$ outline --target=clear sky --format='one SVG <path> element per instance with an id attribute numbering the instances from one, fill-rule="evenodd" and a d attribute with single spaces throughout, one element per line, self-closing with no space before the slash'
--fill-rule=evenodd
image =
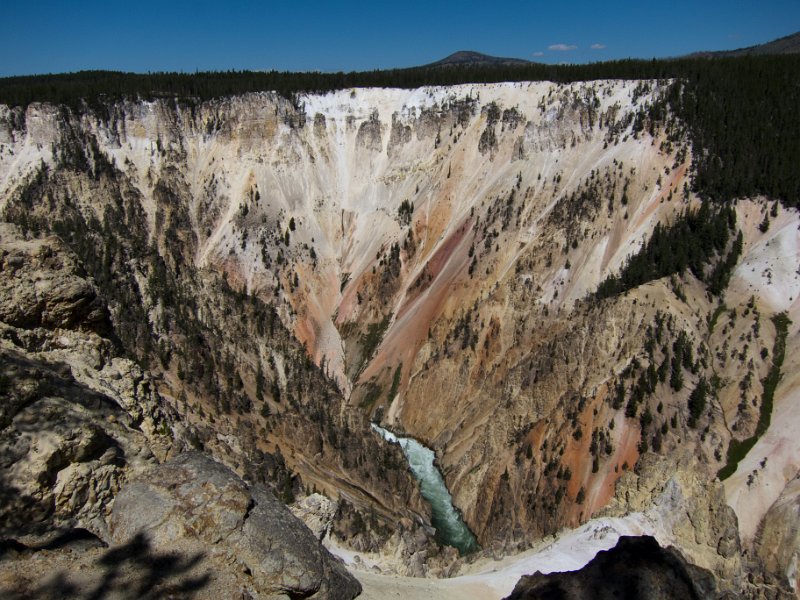
<path id="1" fill-rule="evenodd" d="M 731 49 L 765 42 L 800 30 L 800 0 L 648 0 L 609 2 L 576 0 L 568 1 L 461 1 L 341 2 L 226 0 L 127 1 L 108 0 L 5 0 L 0 11 L 0 75 L 10 75 L 102 69 L 142 72 L 242 69 L 344 71 L 411 66 L 433 62 L 457 50 L 474 50 L 493 55 L 525 58 L 549 63 L 584 62 L 630 57 L 644 58 L 674 56 L 700 50 Z"/>

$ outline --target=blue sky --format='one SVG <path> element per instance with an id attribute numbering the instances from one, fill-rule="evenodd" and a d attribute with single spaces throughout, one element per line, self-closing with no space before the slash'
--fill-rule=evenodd
<path id="1" fill-rule="evenodd" d="M 800 30 L 800 0 L 695 0 L 602 2 L 577 0 L 571 2 L 473 1 L 336 2 L 227 0 L 160 1 L 5 0 L 0 21 L 0 76 L 95 69 L 130 71 L 248 69 L 309 70 L 335 71 L 412 66 L 434 61 L 457 50 L 468 49 L 494 55 L 519 57 L 551 63 L 584 62 L 630 57 L 648 58 L 679 55 L 698 50 L 730 49 L 765 42 Z"/>

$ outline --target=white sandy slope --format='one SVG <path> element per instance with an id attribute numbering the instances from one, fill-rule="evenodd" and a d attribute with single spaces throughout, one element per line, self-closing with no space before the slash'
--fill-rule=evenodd
<path id="1" fill-rule="evenodd" d="M 478 600 L 497 600 L 510 594 L 520 577 L 538 571 L 545 573 L 579 570 L 594 558 L 598 552 L 614 547 L 621 535 L 653 535 L 663 546 L 674 544 L 671 533 L 670 509 L 668 500 L 665 505 L 644 513 L 633 513 L 623 518 L 602 518 L 594 519 L 574 530 L 567 530 L 540 543 L 537 547 L 525 552 L 498 560 L 482 558 L 462 569 L 463 574 L 449 579 L 432 579 L 401 577 L 377 573 L 373 567 L 385 567 L 380 559 L 345 550 L 330 542 L 325 542 L 328 549 L 344 561 L 350 570 L 361 582 L 364 588 L 361 598 L 372 600 L 387 598 L 402 598 L 409 600 L 434 598 L 444 600 L 468 598 Z"/>
<path id="2" fill-rule="evenodd" d="M 741 536 L 744 541 L 752 540 L 763 518 L 772 505 L 779 500 L 787 487 L 800 473 L 800 359 L 800 238 L 800 216 L 796 210 L 782 209 L 777 218 L 773 219 L 767 232 L 762 234 L 757 228 L 763 217 L 764 203 L 744 202 L 739 206 L 739 221 L 744 227 L 746 241 L 744 255 L 734 274 L 729 297 L 741 299 L 754 295 L 769 314 L 786 311 L 792 321 L 788 332 L 782 380 L 777 387 L 770 427 L 738 466 L 737 470 L 725 483 L 726 497 L 738 516 Z"/>

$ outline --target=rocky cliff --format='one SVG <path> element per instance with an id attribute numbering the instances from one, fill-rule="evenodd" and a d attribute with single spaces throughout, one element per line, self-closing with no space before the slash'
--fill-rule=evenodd
<path id="1" fill-rule="evenodd" d="M 4 558 L 0 573 L 0 589 L 5 597 L 156 597 L 193 594 L 211 598 L 229 594 L 236 589 L 256 597 L 296 596 L 324 598 L 353 598 L 361 588 L 298 519 L 263 486 L 246 484 L 227 468 L 200 453 L 186 451 L 196 438 L 158 392 L 153 378 L 133 361 L 123 357 L 105 301 L 74 255 L 58 237 L 24 238 L 16 227 L 4 223 L 0 227 L 0 393 L 2 413 L 0 428 L 0 459 L 3 467 L 0 479 L 0 550 Z"/>

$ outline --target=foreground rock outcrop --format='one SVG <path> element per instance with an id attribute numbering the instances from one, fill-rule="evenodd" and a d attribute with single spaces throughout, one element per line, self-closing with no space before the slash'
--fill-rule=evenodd
<path id="1" fill-rule="evenodd" d="M 114 341 L 107 306 L 73 254 L 55 237 L 26 239 L 15 226 L 0 223 L 0 479 L 0 539 L 12 539 L 27 545 L 45 543 L 78 526 L 101 538 L 107 538 L 107 522 L 114 497 L 130 475 L 158 462 L 185 447 L 173 434 L 174 416 L 155 391 L 154 382 L 137 364 L 121 355 Z"/>
<path id="2" fill-rule="evenodd" d="M 130 543 L 137 535 L 145 535 L 156 552 L 180 551 L 187 554 L 207 554 L 219 571 L 245 573 L 253 591 L 266 597 L 283 594 L 293 598 L 316 598 L 347 599 L 355 597 L 361 591 L 360 584 L 319 543 L 310 530 L 300 521 L 263 486 L 247 484 L 222 465 L 199 453 L 186 453 L 157 467 L 123 489 L 116 499 L 111 520 L 111 539 L 118 544 Z"/>
<path id="3" fill-rule="evenodd" d="M 303 524 L 263 485 L 248 484 L 226 467 L 199 452 L 186 452 L 195 436 L 163 400 L 151 375 L 121 353 L 106 303 L 74 255 L 58 237 L 26 237 L 13 225 L 0 224 L 0 557 L 0 596 L 9 598 L 198 597 L 305 598 L 353 598 L 361 588 Z"/>
<path id="4" fill-rule="evenodd" d="M 0 593 L 9 598 L 99 598 L 180 597 L 303 598 L 348 600 L 360 594 L 361 586 L 319 543 L 315 536 L 262 485 L 247 485 L 230 470 L 198 452 L 189 452 L 143 472 L 117 494 L 110 520 L 110 549 L 104 551 L 96 539 L 76 531 L 39 548 L 6 545 L 3 549 L 8 556 L 0 568 Z"/>

